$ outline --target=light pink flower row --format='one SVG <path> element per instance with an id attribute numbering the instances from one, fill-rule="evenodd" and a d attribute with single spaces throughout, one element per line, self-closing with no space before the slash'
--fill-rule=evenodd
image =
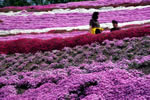
<path id="1" fill-rule="evenodd" d="M 13 10 L 42 10 L 47 9 L 62 8 L 70 8 L 85 7 L 95 7 L 99 6 L 97 7 L 104 6 L 116 5 L 125 4 L 136 4 L 149 3 L 150 1 L 150 0 L 96 0 L 94 1 L 89 1 L 73 2 L 67 3 L 57 4 L 53 4 L 41 6 L 41 5 L 36 6 L 32 6 L 16 7 L 12 6 L 3 8 L 0 9 L 0 11 L 8 9 L 11 10 L 15 9 Z"/>
<path id="2" fill-rule="evenodd" d="M 64 27 L 73 27 L 85 25 L 89 25 L 89 22 L 92 16 L 92 14 L 86 13 L 69 13 L 67 14 L 47 14 L 36 16 L 37 15 L 23 16 L 6 16 L 4 15 L 0 16 L 0 19 L 3 20 L 3 23 L 0 23 L 0 29 L 3 30 L 21 29 L 40 29 L 47 28 Z M 111 23 L 112 20 L 116 20 L 120 23 L 135 21 L 148 20 L 150 19 L 150 7 L 147 7 L 147 8 L 131 10 L 112 11 L 108 12 L 100 12 L 99 15 L 99 22 L 102 23 Z"/>

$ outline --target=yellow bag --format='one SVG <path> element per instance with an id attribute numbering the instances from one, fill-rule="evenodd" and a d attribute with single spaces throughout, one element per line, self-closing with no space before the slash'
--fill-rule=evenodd
<path id="1" fill-rule="evenodd" d="M 96 33 L 96 29 L 99 29 L 101 31 L 105 30 L 102 28 L 97 27 L 97 28 L 92 28 L 91 30 L 91 34 L 96 34 L 95 31 Z"/>

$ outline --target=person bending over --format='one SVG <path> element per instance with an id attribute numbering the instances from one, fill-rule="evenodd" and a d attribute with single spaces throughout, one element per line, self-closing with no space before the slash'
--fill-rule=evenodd
<path id="1" fill-rule="evenodd" d="M 99 13 L 98 12 L 94 12 L 92 16 L 92 19 L 90 21 L 90 33 L 93 34 L 97 34 L 101 33 L 104 29 L 99 27 L 101 26 L 100 25 L 98 21 L 98 17 Z"/>
<path id="2" fill-rule="evenodd" d="M 113 28 L 109 31 L 113 32 L 112 31 L 120 30 L 120 28 L 118 26 L 118 22 L 116 20 L 112 20 Z"/>

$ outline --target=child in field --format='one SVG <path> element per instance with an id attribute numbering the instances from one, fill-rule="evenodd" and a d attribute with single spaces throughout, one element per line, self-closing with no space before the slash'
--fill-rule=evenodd
<path id="1" fill-rule="evenodd" d="M 99 13 L 98 12 L 94 12 L 92 16 L 92 20 L 91 18 L 89 25 L 90 23 L 90 33 L 93 34 L 97 34 L 101 33 L 104 29 L 99 27 L 101 26 L 100 25 L 98 21 L 98 15 Z"/>
<path id="2" fill-rule="evenodd" d="M 112 31 L 120 30 L 120 28 L 118 26 L 118 22 L 116 20 L 112 20 L 113 28 L 109 31 L 113 32 Z"/>

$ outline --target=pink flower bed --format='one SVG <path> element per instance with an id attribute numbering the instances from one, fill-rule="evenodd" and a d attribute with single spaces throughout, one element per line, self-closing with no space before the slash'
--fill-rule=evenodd
<path id="1" fill-rule="evenodd" d="M 53 30 L 44 34 L 39 34 L 35 35 L 31 34 L 22 34 L 14 36 L 0 37 L 0 100 L 150 100 L 150 73 L 149 69 L 150 63 L 150 26 L 148 23 L 147 25 L 135 27 L 132 24 L 132 28 L 111 32 L 107 32 L 95 35 L 90 34 L 85 31 L 73 31 L 69 33 L 61 34 L 48 34 L 55 31 Z M 0 25 L 1 29 L 9 30 L 14 29 L 39 29 L 53 27 L 61 27 L 72 26 L 87 25 L 91 17 L 91 14 L 84 14 L 74 13 L 72 14 L 61 14 L 49 15 L 20 17 L 14 16 L 9 17 L 7 16 L 0 16 L 4 22 Z M 104 13 L 100 13 L 99 22 L 104 23 L 111 22 L 112 19 L 116 19 L 120 22 L 137 21 L 150 19 L 150 8 L 145 8 L 141 10 L 138 9 L 129 11 L 117 11 Z M 33 6 L 33 9 L 40 10 L 54 8 L 77 7 L 86 5 L 87 6 L 97 6 L 130 3 L 134 3 L 149 2 L 150 0 L 97 0 L 95 1 L 90 1 L 62 4 L 51 5 L 43 6 Z M 28 9 L 28 7 L 21 7 L 18 9 Z M 57 18 L 53 21 L 49 20 L 49 19 Z M 96 2 L 93 5 L 92 2 Z M 14 7 L 10 7 L 11 10 Z"/>
<path id="2" fill-rule="evenodd" d="M 108 0 L 96 0 L 94 1 L 89 1 L 73 2 L 68 3 L 64 4 L 66 3 L 62 4 L 64 3 L 60 4 L 53 4 L 41 6 L 40 5 L 38 6 L 31 6 L 17 7 L 13 7 L 13 6 L 1 8 L 0 11 L 10 11 L 8 10 L 15 11 L 22 10 L 35 11 L 48 10 L 62 8 L 74 8 L 85 7 L 83 8 L 96 7 L 108 6 L 112 5 L 110 6 L 114 5 L 113 6 L 122 4 L 126 4 L 131 5 L 138 4 L 142 5 L 140 4 L 149 4 L 150 0 L 118 0 L 120 1 L 116 0 L 110 0 L 112 1 Z"/>
<path id="3" fill-rule="evenodd" d="M 144 36 L 142 37 L 125 38 L 121 40 L 114 39 L 113 41 L 105 40 L 100 44 L 96 42 L 89 45 L 79 46 L 72 48 L 66 47 L 61 50 L 56 50 L 45 52 L 37 52 L 34 54 L 29 53 L 25 54 L 16 53 L 11 55 L 0 54 L 0 99 L 3 100 L 39 100 L 37 99 L 51 100 L 97 100 L 101 99 L 106 100 L 121 100 L 125 99 L 132 100 L 150 100 L 150 83 L 150 75 L 145 75 L 142 71 L 137 71 L 141 68 L 149 67 L 150 63 L 149 47 L 150 41 L 150 36 Z M 138 69 L 137 70 L 130 68 L 134 67 Z"/>
<path id="4" fill-rule="evenodd" d="M 96 41 L 101 43 L 102 41 L 107 39 L 110 40 L 117 38 L 118 39 L 122 39 L 126 37 L 137 37 L 146 35 L 150 35 L 150 26 L 146 26 L 144 27 L 132 28 L 132 29 L 116 31 L 111 33 L 94 35 L 90 34 L 82 35 L 76 37 L 61 39 L 63 38 L 55 38 L 47 40 L 33 39 L 23 39 L 8 41 L 0 42 L 0 53 L 18 53 L 16 52 L 25 53 L 31 52 L 33 53 L 39 51 L 48 51 L 56 49 L 61 49 L 65 47 L 73 47 L 77 45 L 80 45 L 89 44 Z"/>
<path id="5" fill-rule="evenodd" d="M 104 71 L 101 71 L 93 73 L 85 73 L 80 69 L 75 71 L 73 67 L 71 70 L 74 70 L 74 72 L 70 72 L 71 74 L 72 75 L 67 75 L 63 70 L 59 70 L 55 72 L 59 74 L 52 74 L 44 72 L 38 72 L 41 74 L 30 72 L 21 74 L 10 77 L 8 78 L 12 78 L 15 79 L 11 81 L 16 81 L 20 80 L 18 85 L 16 84 L 18 87 L 23 88 L 23 87 L 27 89 L 24 93 L 19 95 L 17 91 L 13 85 L 8 85 L 3 87 L 0 91 L 0 93 L 3 93 L 0 98 L 3 98 L 3 100 L 21 100 L 26 99 L 31 100 L 35 99 L 35 100 L 39 99 L 50 100 L 64 100 L 68 99 L 70 100 L 74 99 L 79 100 L 100 100 L 98 99 L 106 100 L 104 99 L 113 100 L 120 100 L 124 99 L 133 100 L 149 100 L 150 98 L 150 76 L 137 77 L 125 70 L 121 69 L 115 68 L 111 70 L 108 69 Z M 41 85 L 39 84 L 40 85 L 33 84 L 36 86 L 30 89 L 27 88 L 31 88 L 30 84 L 34 83 L 38 83 L 38 80 Z M 40 75 L 40 78 L 39 78 L 35 80 L 34 79 L 35 75 Z M 28 81 L 26 80 L 30 80 L 30 83 L 24 83 Z M 20 79 L 16 78 L 20 76 Z M 101 67 L 100 65 L 96 67 Z M 22 77 L 24 79 L 21 79 L 21 75 Z M 40 82 L 38 79 L 41 79 Z"/>
<path id="6" fill-rule="evenodd" d="M 23 33 L 19 33 L 18 35 L 10 36 L 0 37 L 0 41 L 7 41 L 21 39 L 26 39 L 24 38 L 33 39 L 40 39 L 45 40 L 55 38 L 64 38 L 73 37 L 85 34 L 87 34 L 88 31 L 71 31 L 73 32 L 59 33 L 52 33 L 46 32 L 48 33 L 39 33 L 41 34 L 35 33 L 29 33 L 31 34 Z"/>
<path id="7" fill-rule="evenodd" d="M 91 18 L 92 14 L 86 13 L 70 13 L 66 14 L 46 14 L 38 16 L 34 15 L 26 16 L 3 16 L 5 15 L 0 16 L 0 19 L 3 20 L 3 23 L 0 23 L 0 29 L 3 30 L 20 29 L 41 29 L 46 28 L 63 27 L 74 27 L 82 25 L 88 25 Z M 111 23 L 112 20 L 116 20 L 120 22 L 119 23 L 135 21 L 148 20 L 150 19 L 150 7 L 147 8 L 131 10 L 112 11 L 108 12 L 101 12 L 99 15 L 99 22 L 102 23 Z"/>

